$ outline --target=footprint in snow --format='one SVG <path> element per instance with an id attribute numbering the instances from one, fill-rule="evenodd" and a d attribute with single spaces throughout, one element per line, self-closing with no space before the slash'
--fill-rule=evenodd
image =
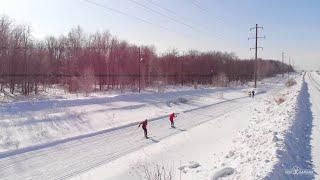
<path id="1" fill-rule="evenodd" d="M 178 168 L 179 170 L 186 174 L 188 171 L 188 170 L 193 169 L 195 169 L 201 166 L 200 165 L 199 163 L 194 161 L 190 161 L 187 165 L 184 165 Z"/>

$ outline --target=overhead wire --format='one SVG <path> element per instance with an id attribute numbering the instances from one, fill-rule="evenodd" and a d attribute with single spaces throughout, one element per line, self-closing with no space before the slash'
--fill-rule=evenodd
<path id="1" fill-rule="evenodd" d="M 199 23 L 192 22 L 189 20 L 183 17 L 182 17 L 174 11 L 166 7 L 161 5 L 158 3 L 157 3 L 153 0 L 146 0 L 149 4 L 153 4 L 152 5 L 161 9 L 181 19 L 185 21 L 188 21 L 195 25 L 199 26 L 202 29 L 209 33 L 212 33 L 210 32 L 211 30 L 209 28 L 203 25 L 197 24 Z M 218 33 L 220 34 L 216 34 L 216 36 L 222 36 L 222 34 Z"/>
<path id="2" fill-rule="evenodd" d="M 118 10 L 120 9 L 113 8 L 104 4 L 102 4 L 92 0 L 81 0 L 83 1 L 90 4 L 104 9 L 115 13 L 120 14 L 127 17 L 135 19 L 139 21 L 153 26 L 164 30 L 168 32 L 174 33 L 180 36 L 182 35 L 183 36 L 190 39 L 194 39 L 192 37 L 184 32 L 178 32 L 171 29 L 167 27 L 153 22 L 128 13 L 124 11 Z M 158 11 L 156 11 L 153 9 L 145 5 L 134 0 L 128 0 L 148 10 L 158 14 L 159 15 L 166 17 L 175 22 L 183 25 L 195 31 L 202 33 L 204 33 L 204 32 L 197 29 L 192 26 L 178 20 Z M 217 38 L 222 39 L 222 37 L 217 35 L 218 34 L 211 34 L 213 35 Z M 213 38 L 212 36 L 208 38 Z"/>
<path id="3" fill-rule="evenodd" d="M 187 27 L 193 30 L 199 31 L 197 29 L 190 25 L 180 21 L 165 14 L 161 12 L 155 10 L 135 0 L 127 0 L 130 1 L 154 13 L 167 18 L 171 20 L 172 21 Z"/>
<path id="4" fill-rule="evenodd" d="M 115 12 L 115 13 L 123 15 L 128 17 L 133 18 L 139 21 L 144 23 L 149 24 L 158 28 L 160 28 L 167 31 L 172 32 L 179 34 L 181 33 L 173 31 L 168 28 L 164 26 L 162 26 L 158 24 L 156 24 L 142 18 L 132 15 L 129 14 L 123 11 L 113 8 L 110 7 L 96 2 L 91 0 L 81 0 L 84 1 L 88 3 L 96 6 L 107 10 L 110 11 Z"/>
<path id="5" fill-rule="evenodd" d="M 190 3 L 194 6 L 199 9 L 203 12 L 209 15 L 211 15 L 209 10 L 205 8 L 200 5 L 200 4 L 201 3 L 196 0 L 189 0 Z M 214 18 L 218 21 L 220 22 L 218 23 L 223 23 L 224 21 L 224 19 L 220 17 L 218 17 Z"/>
<path id="6" fill-rule="evenodd" d="M 206 32 L 202 31 L 195 27 L 184 22 L 172 17 L 165 14 L 159 11 L 155 10 L 154 9 L 147 6 L 146 5 L 135 0 L 127 0 L 149 11 L 155 14 L 157 14 L 166 18 L 174 22 L 182 25 L 189 28 L 190 29 L 196 31 L 200 33 L 206 33 L 212 35 L 210 36 L 215 36 L 217 38 L 222 39 L 222 37 L 216 34 L 212 34 L 211 32 Z"/>

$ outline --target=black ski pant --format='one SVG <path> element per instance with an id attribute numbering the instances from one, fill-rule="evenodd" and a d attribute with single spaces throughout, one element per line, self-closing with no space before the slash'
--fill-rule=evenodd
<path id="1" fill-rule="evenodd" d="M 171 124 L 171 127 L 174 127 L 174 121 L 172 120 L 170 120 Z"/>
<path id="2" fill-rule="evenodd" d="M 143 127 L 144 135 L 147 139 L 148 136 L 147 135 L 147 130 L 148 129 L 144 128 Z"/>

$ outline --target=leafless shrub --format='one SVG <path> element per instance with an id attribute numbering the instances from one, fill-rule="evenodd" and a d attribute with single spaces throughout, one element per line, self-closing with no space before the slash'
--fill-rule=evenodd
<path id="1" fill-rule="evenodd" d="M 224 87 L 227 87 L 228 85 L 228 78 L 225 73 L 219 73 L 218 78 L 218 84 L 217 82 L 218 86 Z"/>
<path id="2" fill-rule="evenodd" d="M 84 96 L 89 96 L 89 95 L 94 89 L 94 84 L 95 80 L 94 73 L 91 69 L 87 69 L 86 71 L 85 69 L 84 75 L 81 79 L 80 90 L 86 95 Z"/>
<path id="3" fill-rule="evenodd" d="M 174 170 L 173 166 L 169 167 L 167 167 L 163 165 L 155 164 L 151 164 L 145 163 L 140 165 L 139 166 L 139 174 L 143 176 L 141 177 L 146 180 L 173 180 L 174 178 Z"/>

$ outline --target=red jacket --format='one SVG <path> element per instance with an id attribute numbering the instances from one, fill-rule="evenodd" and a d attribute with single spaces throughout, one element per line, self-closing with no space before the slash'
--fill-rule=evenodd
<path id="1" fill-rule="evenodd" d="M 176 117 L 174 113 L 172 113 L 172 115 L 171 113 L 169 117 L 170 121 L 173 121 L 175 117 Z"/>
<path id="2" fill-rule="evenodd" d="M 142 124 L 142 128 L 145 129 L 146 129 L 148 123 L 146 119 L 145 121 L 143 121 L 139 123 L 139 128 Z"/>

